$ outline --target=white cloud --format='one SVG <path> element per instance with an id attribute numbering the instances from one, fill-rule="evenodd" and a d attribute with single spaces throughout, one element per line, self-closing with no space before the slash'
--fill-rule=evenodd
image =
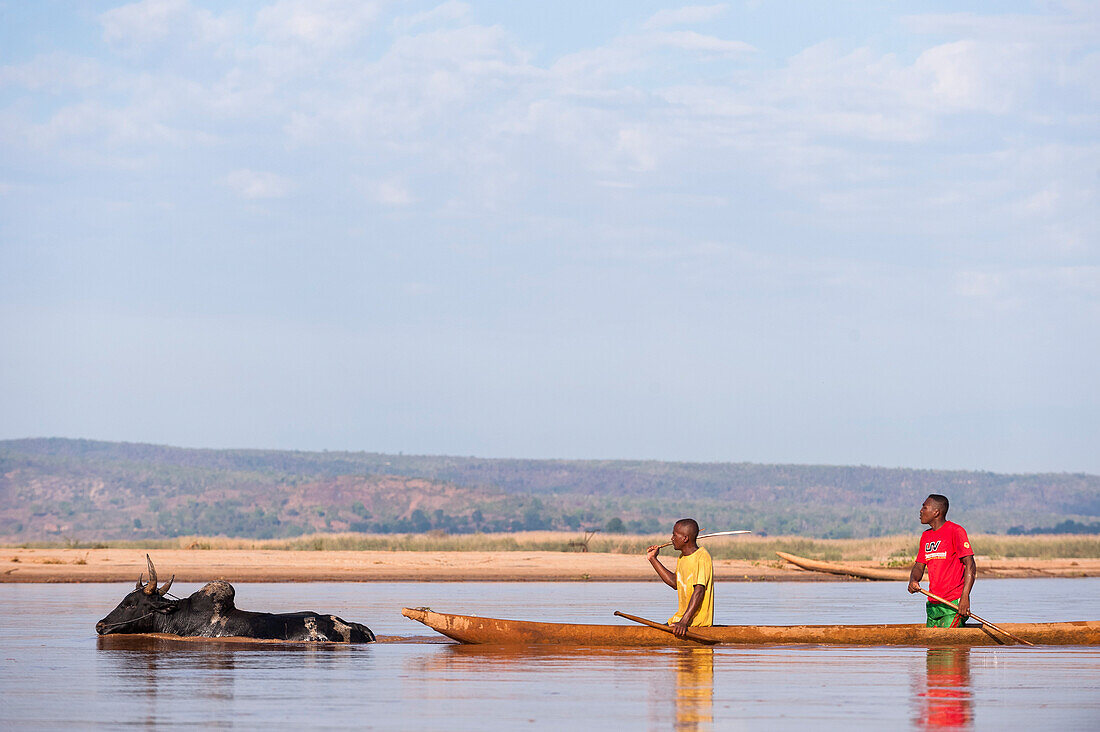
<path id="1" fill-rule="evenodd" d="M 392 24 L 392 29 L 399 33 L 405 33 L 424 26 L 437 26 L 455 23 L 468 23 L 471 17 L 469 4 L 455 0 L 448 0 L 432 9 L 408 16 L 402 16 L 395 19 Z"/>
<path id="2" fill-rule="evenodd" d="M 649 37 L 655 45 L 677 48 L 687 51 L 694 51 L 715 52 L 729 54 L 741 54 L 756 51 L 755 47 L 745 42 L 725 40 L 712 36 L 702 34 L 692 31 L 656 32 Z"/>
<path id="3" fill-rule="evenodd" d="M 687 117 L 699 120 L 707 118 L 731 125 L 730 134 L 796 134 L 804 139 L 839 135 L 854 140 L 920 143 L 941 132 L 940 125 L 957 112 L 974 111 L 1004 114 L 1013 109 L 1019 96 L 1031 85 L 1021 53 L 1015 48 L 996 49 L 968 41 L 933 46 L 908 66 L 893 54 L 879 54 L 866 47 L 847 51 L 834 42 L 825 42 L 808 48 L 791 58 L 784 68 L 735 73 L 735 83 L 675 87 L 656 91 L 659 96 L 678 105 Z"/>
<path id="4" fill-rule="evenodd" d="M 509 66 L 525 63 L 526 59 L 524 51 L 514 43 L 510 35 L 502 27 L 470 25 L 458 28 L 436 29 L 422 33 L 400 36 L 394 40 L 387 54 L 389 61 L 398 60 L 407 65 L 420 68 L 431 65 L 446 67 L 451 66 L 472 72 L 493 71 L 506 71 Z"/>
<path id="5" fill-rule="evenodd" d="M 188 47 L 200 46 L 224 41 L 237 31 L 237 24 L 230 15 L 218 16 L 206 9 L 194 7 L 188 0 L 143 0 L 109 10 L 100 15 L 104 38 L 108 43 L 128 51 L 144 51 L 162 47 L 169 42 Z"/>
<path id="6" fill-rule="evenodd" d="M 470 149 L 464 135 L 468 133 L 478 140 L 494 129 L 500 130 L 501 112 L 525 94 L 525 87 L 538 72 L 530 67 L 506 33 L 498 28 L 470 27 L 439 29 L 396 39 L 381 59 L 353 64 L 344 61 L 332 72 L 339 83 L 309 94 L 308 103 L 296 103 L 285 128 L 293 134 L 296 145 L 322 142 L 334 136 L 364 148 L 435 149 L 441 160 L 452 159 L 459 152 Z"/>
<path id="7" fill-rule="evenodd" d="M 194 144 L 207 144 L 212 137 L 203 131 L 171 126 L 175 121 L 153 102 L 128 106 L 114 107 L 94 98 L 60 106 L 42 121 L 12 116 L 4 120 L 7 134 L 36 149 L 61 155 L 73 163 L 130 167 L 135 161 L 135 156 L 144 156 L 155 150 L 165 152 Z"/>
<path id="8" fill-rule="evenodd" d="M 620 75 L 640 71 L 648 67 L 651 62 L 636 48 L 617 43 L 612 45 L 582 50 L 565 55 L 555 61 L 548 70 L 553 75 L 592 87 Z"/>
<path id="9" fill-rule="evenodd" d="M 282 198 L 289 194 L 293 187 L 291 181 L 281 176 L 270 172 L 241 169 L 230 172 L 224 179 L 225 184 L 243 198 L 250 199 L 263 199 Z"/>
<path id="10" fill-rule="evenodd" d="M 645 28 L 658 28 L 679 25 L 705 23 L 722 15 L 729 8 L 725 3 L 705 6 L 687 6 L 675 9 L 663 9 L 651 16 L 644 25 Z"/>
<path id="11" fill-rule="evenodd" d="M 1052 12 L 1039 14 L 949 13 L 933 13 L 905 16 L 900 19 L 901 25 L 916 33 L 953 36 L 960 36 L 967 39 L 982 39 L 998 43 L 1040 43 L 1054 47 L 1093 42 L 1100 34 L 1100 6 L 1093 2 L 1086 2 L 1073 6 L 1051 8 Z"/>
<path id="12" fill-rule="evenodd" d="M 407 187 L 402 182 L 394 180 L 372 182 L 367 187 L 370 199 L 376 203 L 389 207 L 404 207 L 414 203 L 415 199 Z"/>
<path id="13" fill-rule="evenodd" d="M 752 45 L 741 41 L 724 39 L 691 31 L 648 31 L 641 33 L 621 36 L 602 46 L 578 51 L 562 56 L 551 65 L 548 71 L 555 76 L 568 78 L 571 83 L 590 88 L 613 83 L 616 77 L 648 70 L 660 66 L 653 52 L 662 51 L 739 56 L 757 51 Z M 692 63 L 685 58 L 684 63 Z"/>
<path id="14" fill-rule="evenodd" d="M 628 169 L 636 171 L 650 171 L 657 167 L 657 158 L 655 150 L 655 142 L 649 134 L 641 129 L 635 127 L 618 130 L 615 150 L 626 158 Z"/>
<path id="15" fill-rule="evenodd" d="M 141 1 L 106 11 L 100 17 L 105 39 L 110 43 L 125 42 L 147 44 L 166 37 L 173 26 L 177 24 L 180 17 L 188 13 L 191 9 L 187 0 L 141 0 Z"/>
<path id="16" fill-rule="evenodd" d="M 1090 308 L 1100 315 L 1100 266 L 1088 265 L 1073 266 L 1040 266 L 991 271 L 974 270 L 957 272 L 955 278 L 955 290 L 958 295 L 1000 309 L 1017 309 L 1040 303 L 1051 303 L 1061 301 L 1069 301 L 1077 306 Z"/>
<path id="17" fill-rule="evenodd" d="M 39 55 L 26 63 L 8 65 L 0 67 L 0 87 L 8 85 L 18 86 L 28 90 L 56 93 L 64 91 L 85 90 L 101 85 L 105 80 L 105 75 L 102 65 L 96 60 L 59 52 Z"/>
<path id="18" fill-rule="evenodd" d="M 999 273 L 975 272 L 961 272 L 956 275 L 956 292 L 963 297 L 987 299 L 1000 295 L 1005 286 L 1005 276 Z"/>
<path id="19" fill-rule="evenodd" d="M 916 78 L 911 81 L 917 93 L 923 92 L 929 106 L 949 110 L 978 110 L 996 113 L 1004 113 L 1013 107 L 1020 96 L 1028 92 L 1038 67 L 1033 48 L 1023 45 L 978 43 L 974 41 L 960 41 L 932 47 L 920 55 L 913 67 Z"/>
<path id="20" fill-rule="evenodd" d="M 827 40 L 782 61 L 759 54 L 746 64 L 752 45 L 676 27 L 708 22 L 725 10 L 725 5 L 694 6 L 655 13 L 645 27 L 535 66 L 531 49 L 501 26 L 475 25 L 468 5 L 454 0 L 384 23 L 385 2 L 279 0 L 258 10 L 252 19 L 215 15 L 184 0 L 145 0 L 102 14 L 104 35 L 118 47 L 159 44 L 170 50 L 187 47 L 187 28 L 232 48 L 195 70 L 189 64 L 153 65 L 138 73 L 102 60 L 81 65 L 47 57 L 0 69 L 0 82 L 36 89 L 65 88 L 84 97 L 51 112 L 44 122 L 18 106 L 4 110 L 3 126 L 41 146 L 71 144 L 75 156 L 94 152 L 139 155 L 164 143 L 191 150 L 211 142 L 266 146 L 272 156 L 340 148 L 338 170 L 382 180 L 361 193 L 381 205 L 399 207 L 427 201 L 457 212 L 498 206 L 522 196 L 523 187 L 561 195 L 587 187 L 645 194 L 665 182 L 691 194 L 693 167 L 707 168 L 717 185 L 751 175 L 756 185 L 794 194 L 807 215 L 828 214 L 837 222 L 914 215 L 923 226 L 932 212 L 955 215 L 977 200 L 984 212 L 1000 206 L 1000 218 L 1061 225 L 1042 235 L 1093 248 L 1088 211 L 1097 199 L 1095 179 L 1052 179 L 1052 171 L 1088 169 L 1087 157 L 1072 155 L 1021 170 L 1007 157 L 961 155 L 976 127 L 954 119 L 977 111 L 1017 128 L 1023 120 L 1054 130 L 1071 124 L 1087 135 L 1091 117 L 1035 104 L 1035 90 L 1056 89 L 1059 80 L 1095 87 L 1087 72 L 1100 56 L 1059 49 L 1057 62 L 1045 61 L 1046 41 L 998 43 L 988 34 L 952 40 L 903 55 Z M 225 183 L 244 196 L 288 195 L 288 181 L 240 170 Z M 947 20 L 910 18 L 909 25 L 973 31 L 982 25 L 957 16 Z M 1019 152 L 1033 143 L 994 135 L 978 143 Z M 379 26 L 391 30 L 382 46 L 353 43 Z M 407 186 L 431 166 L 434 184 L 412 193 Z M 915 151 L 934 142 L 933 152 L 919 160 Z M 1066 24 L 1048 24 L 1054 32 L 1068 32 Z M 357 168 L 370 160 L 370 174 Z"/>
<path id="21" fill-rule="evenodd" d="M 380 3 L 360 0 L 280 0 L 272 5 L 262 8 L 256 15 L 256 26 L 269 38 L 276 41 L 300 43 L 311 47 L 324 49 L 344 46 L 358 38 L 373 26 L 379 14 Z"/>
<path id="22" fill-rule="evenodd" d="M 1056 189 L 1050 187 L 1046 187 L 1028 196 L 1021 202 L 1020 210 L 1030 215 L 1041 216 L 1049 216 L 1057 211 L 1062 197 Z"/>

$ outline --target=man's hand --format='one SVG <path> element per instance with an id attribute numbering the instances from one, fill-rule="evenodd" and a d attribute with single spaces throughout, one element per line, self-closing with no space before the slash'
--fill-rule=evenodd
<path id="1" fill-rule="evenodd" d="M 912 594 L 920 591 L 920 586 L 918 581 L 911 580 L 908 585 L 908 592 Z"/>
<path id="2" fill-rule="evenodd" d="M 652 545 L 647 550 L 647 557 L 651 565 L 663 582 L 673 589 L 676 589 L 676 579 L 675 574 L 671 571 L 660 561 L 658 557 L 661 545 Z"/>
<path id="3" fill-rule="evenodd" d="M 964 618 L 968 617 L 970 608 L 970 602 L 969 598 L 964 596 L 957 601 L 958 609 L 958 614 Z"/>
<path id="4" fill-rule="evenodd" d="M 676 637 L 682 638 L 686 636 L 689 626 L 682 620 L 678 622 L 671 625 L 673 632 Z"/>

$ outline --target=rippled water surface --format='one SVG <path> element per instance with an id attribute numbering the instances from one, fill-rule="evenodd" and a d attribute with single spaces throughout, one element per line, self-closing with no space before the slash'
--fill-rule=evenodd
<path id="1" fill-rule="evenodd" d="M 236 604 L 246 610 L 331 612 L 369 625 L 380 636 L 403 636 L 412 640 L 355 646 L 254 645 L 136 640 L 132 637 L 96 637 L 93 627 L 134 585 L 0 585 L 0 728 L 82 729 L 121 726 L 274 729 L 362 727 L 402 730 L 625 729 L 874 729 L 879 728 L 1100 729 L 1100 648 L 1042 648 L 728 647 L 656 650 L 544 648 L 510 649 L 455 646 L 399 615 L 401 606 L 429 606 L 440 611 L 534 620 L 611 623 L 615 609 L 663 620 L 674 610 L 674 593 L 657 583 L 237 584 Z M 719 622 L 771 624 L 916 622 L 923 619 L 923 604 L 894 583 L 723 583 L 717 591 Z M 974 596 L 974 610 L 995 622 L 1100 619 L 1100 579 L 980 581 Z M 174 594 L 187 595 L 200 585 L 175 585 Z"/>

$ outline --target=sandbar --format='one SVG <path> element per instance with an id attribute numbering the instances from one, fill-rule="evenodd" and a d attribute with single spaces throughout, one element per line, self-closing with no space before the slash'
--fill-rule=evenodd
<path id="1" fill-rule="evenodd" d="M 296 551 L 240 549 L 148 549 L 162 583 L 174 575 L 177 582 L 204 582 L 219 578 L 234 582 L 388 582 L 411 581 L 439 582 L 510 581 L 648 581 L 656 578 L 644 555 L 540 551 L 473 551 L 451 552 L 413 551 Z M 0 548 L 0 582 L 56 583 L 61 582 L 135 582 L 146 569 L 146 550 L 113 548 L 97 549 L 58 549 Z M 979 577 L 1100 577 L 1100 559 L 993 559 L 978 557 Z M 714 562 L 716 580 L 727 581 L 809 581 L 822 582 L 865 581 L 800 569 L 779 560 L 772 561 L 719 559 Z M 882 567 L 878 562 L 847 562 L 868 567 Z M 670 555 L 661 558 L 672 569 L 676 560 Z"/>

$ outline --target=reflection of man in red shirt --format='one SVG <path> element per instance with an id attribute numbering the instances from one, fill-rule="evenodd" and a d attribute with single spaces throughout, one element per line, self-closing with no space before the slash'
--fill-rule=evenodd
<path id="1" fill-rule="evenodd" d="M 924 729 L 936 729 L 969 727 L 972 721 L 972 709 L 969 666 L 970 648 L 929 648 L 927 652 L 925 686 L 920 695 L 921 703 L 915 714 L 915 722 Z"/>
<path id="2" fill-rule="evenodd" d="M 958 604 L 958 614 L 949 606 L 930 600 L 927 605 L 927 627 L 955 627 L 969 615 L 970 592 L 975 580 L 976 568 L 971 547 L 965 530 L 957 524 L 946 520 L 949 502 L 945 496 L 933 493 L 924 502 L 920 510 L 920 522 L 931 527 L 922 534 L 915 563 L 911 571 L 908 589 L 910 593 L 917 593 L 927 566 L 929 577 L 929 593 Z"/>

